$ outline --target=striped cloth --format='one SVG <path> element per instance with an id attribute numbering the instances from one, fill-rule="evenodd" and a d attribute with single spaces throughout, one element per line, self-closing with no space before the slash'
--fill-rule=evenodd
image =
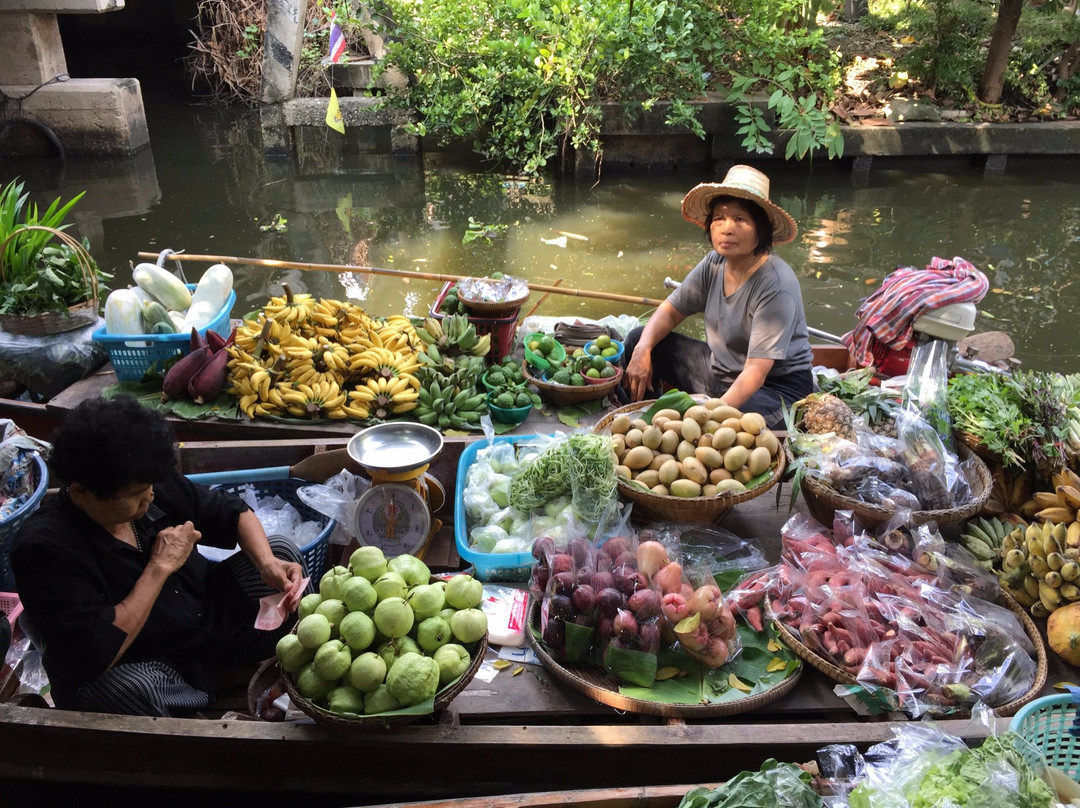
<path id="1" fill-rule="evenodd" d="M 858 323 L 853 330 L 842 337 L 859 366 L 868 366 L 874 363 L 872 347 L 876 341 L 895 351 L 908 347 L 913 342 L 913 323 L 926 312 L 951 304 L 980 301 L 989 289 L 989 281 L 981 271 L 961 257 L 954 257 L 951 261 L 935 256 L 926 268 L 905 267 L 888 274 L 880 288 L 867 298 L 856 312 Z"/>

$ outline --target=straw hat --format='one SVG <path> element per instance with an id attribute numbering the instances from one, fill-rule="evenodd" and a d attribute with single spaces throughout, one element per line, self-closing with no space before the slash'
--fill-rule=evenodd
<path id="1" fill-rule="evenodd" d="M 763 172 L 746 165 L 731 166 L 722 183 L 702 183 L 693 188 L 682 200 L 682 215 L 685 220 L 704 228 L 711 202 L 718 196 L 729 196 L 754 202 L 766 212 L 773 225 L 773 243 L 780 244 L 791 242 L 796 237 L 797 227 L 793 217 L 769 200 L 770 180 Z"/>

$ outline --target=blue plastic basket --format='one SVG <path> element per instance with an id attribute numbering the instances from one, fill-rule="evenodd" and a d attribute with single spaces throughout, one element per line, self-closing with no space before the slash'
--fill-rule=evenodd
<path id="1" fill-rule="evenodd" d="M 456 546 L 459 556 L 474 565 L 474 577 L 482 581 L 524 581 L 529 579 L 534 561 L 531 552 L 511 553 L 486 553 L 471 547 L 469 543 L 467 520 L 463 499 L 469 469 L 476 461 L 478 451 L 490 445 L 487 440 L 476 440 L 465 448 L 460 457 L 457 472 L 454 525 Z M 513 443 L 535 439 L 536 435 L 494 436 L 494 441 Z"/>
<path id="2" fill-rule="evenodd" d="M 244 486 L 252 486 L 258 499 L 269 498 L 278 495 L 294 506 L 305 520 L 318 522 L 324 527 L 313 540 L 299 548 L 310 576 L 316 584 L 326 569 L 329 551 L 329 538 L 334 529 L 336 522 L 303 502 L 296 494 L 300 487 L 311 484 L 308 480 L 287 476 L 289 467 L 276 467 L 269 469 L 260 469 L 188 475 L 189 479 L 217 490 L 238 494 Z"/>
<path id="3" fill-rule="evenodd" d="M 92 334 L 93 341 L 101 343 L 107 350 L 118 381 L 141 381 L 147 374 L 164 376 L 166 363 L 172 358 L 186 355 L 190 349 L 190 332 L 184 333 L 157 335 L 120 335 L 108 334 L 102 326 Z M 199 332 L 205 336 L 207 330 L 211 330 L 228 339 L 231 329 L 231 312 L 236 300 L 236 293 L 232 289 L 226 302 L 215 318 Z M 192 291 L 197 287 L 193 284 L 187 284 L 187 288 Z"/>
<path id="4" fill-rule="evenodd" d="M 1077 707 L 1069 693 L 1063 693 L 1038 698 L 1026 705 L 1011 719 L 1010 728 L 1042 754 L 1043 760 L 1032 759 L 1033 753 L 1030 749 L 1021 748 L 1021 752 L 1031 765 L 1036 766 L 1044 762 L 1068 774 L 1072 779 L 1080 781 L 1080 740 L 1069 732 L 1077 715 Z"/>
<path id="5" fill-rule="evenodd" d="M 36 452 L 31 452 L 37 481 L 35 489 L 25 503 L 0 522 L 0 591 L 15 591 L 15 582 L 10 566 L 9 557 L 12 540 L 22 524 L 40 505 L 48 486 L 48 470 L 45 460 Z"/>

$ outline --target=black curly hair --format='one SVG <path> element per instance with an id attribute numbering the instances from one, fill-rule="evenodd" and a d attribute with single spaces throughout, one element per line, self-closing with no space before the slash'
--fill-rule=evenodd
<path id="1" fill-rule="evenodd" d="M 132 397 L 118 397 L 111 400 L 98 398 L 84 401 L 67 414 L 52 438 L 53 448 L 50 458 L 50 468 L 65 484 L 79 482 L 100 499 L 111 497 L 124 487 L 133 483 L 153 483 L 163 479 L 175 468 L 176 462 L 173 433 L 169 425 L 160 414 L 141 405 Z"/>

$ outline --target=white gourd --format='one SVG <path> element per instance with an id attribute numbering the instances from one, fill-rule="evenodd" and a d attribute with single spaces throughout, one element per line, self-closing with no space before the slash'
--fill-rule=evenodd
<path id="1" fill-rule="evenodd" d="M 130 289 L 116 289 L 109 294 L 106 300 L 104 311 L 105 328 L 106 334 L 117 335 L 142 334 L 146 333 L 141 319 L 142 302 L 136 292 Z"/>
<path id="2" fill-rule="evenodd" d="M 133 270 L 132 276 L 135 282 L 145 291 L 168 310 L 182 311 L 188 309 L 191 303 L 191 293 L 180 279 L 168 271 L 153 264 L 145 263 L 139 263 Z"/>
<path id="3" fill-rule="evenodd" d="M 231 270 L 225 265 L 219 263 L 211 266 L 204 272 L 195 289 L 185 320 L 183 331 L 191 328 L 202 329 L 213 321 L 227 301 L 232 290 L 233 278 Z"/>

